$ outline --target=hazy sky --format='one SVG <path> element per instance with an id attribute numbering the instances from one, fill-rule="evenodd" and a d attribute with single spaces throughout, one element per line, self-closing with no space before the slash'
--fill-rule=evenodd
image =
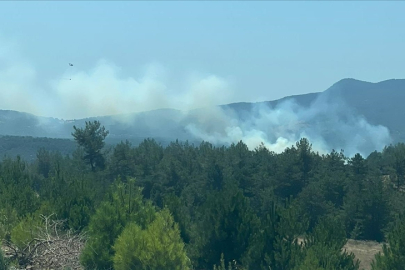
<path id="1" fill-rule="evenodd" d="M 126 104 L 128 108 L 150 109 L 167 106 L 176 107 L 176 102 L 155 101 L 180 91 L 185 95 L 189 87 L 195 89 L 191 103 L 197 103 L 205 98 L 205 91 L 214 98 L 206 102 L 222 103 L 226 102 L 272 100 L 288 95 L 322 91 L 341 79 L 349 77 L 374 82 L 394 78 L 405 78 L 405 1 L 358 2 L 338 1 L 287 2 L 264 1 L 255 2 L 207 1 L 171 2 L 167 1 L 145 2 L 134 1 L 114 2 L 100 1 L 10 2 L 0 1 L 0 100 L 0 109 L 23 110 L 39 114 L 52 114 L 62 117 L 76 117 L 121 111 L 115 108 L 110 110 L 82 108 L 91 97 L 98 94 L 103 97 L 95 100 L 92 108 L 110 102 L 121 102 L 117 95 L 129 100 L 133 95 L 129 94 L 135 87 L 144 98 L 139 98 L 136 104 Z M 104 95 L 110 86 L 119 88 L 126 93 L 116 92 Z M 18 104 L 14 102 L 18 97 L 27 97 L 31 100 Z M 81 98 L 85 100 L 80 105 L 71 105 Z M 69 69 L 68 62 L 74 63 L 74 68 Z M 61 99 L 70 101 L 60 106 Z M 178 92 L 176 101 L 182 102 Z M 152 106 L 140 106 L 144 102 Z"/>

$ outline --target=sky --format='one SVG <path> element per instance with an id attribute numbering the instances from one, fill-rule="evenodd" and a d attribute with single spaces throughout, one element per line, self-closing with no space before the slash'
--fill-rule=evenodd
<path id="1" fill-rule="evenodd" d="M 373 82 L 405 77 L 405 1 L 355 1 L 297 1 L 235 1 L 144 1 L 87 1 L 0 1 L 0 109 L 9 109 L 29 112 L 38 115 L 66 118 L 76 118 L 148 110 L 166 107 L 185 109 L 240 101 L 251 102 L 279 99 L 285 96 L 323 91 L 344 77 Z"/>

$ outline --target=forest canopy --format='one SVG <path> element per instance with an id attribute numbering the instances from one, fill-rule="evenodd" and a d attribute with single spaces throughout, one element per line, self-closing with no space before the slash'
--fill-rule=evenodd
<path id="1" fill-rule="evenodd" d="M 405 210 L 405 144 L 390 145 L 365 157 L 359 154 L 349 158 L 342 152 L 333 151 L 322 155 L 314 151 L 310 142 L 305 137 L 279 154 L 270 151 L 262 145 L 251 151 L 242 141 L 227 147 L 216 147 L 205 141 L 198 145 L 176 141 L 164 147 L 152 139 L 147 139 L 135 147 L 127 141 L 117 144 L 108 152 L 103 146 L 108 133 L 99 122 L 88 122 L 83 129 L 75 128 L 73 134 L 78 146 L 71 156 L 41 148 L 32 162 L 27 162 L 20 157 L 3 159 L 0 164 L 0 238 L 8 251 L 0 257 L 0 264 L 43 267 L 45 251 L 34 244 L 40 239 L 75 239 L 75 246 L 62 246 L 75 250 L 73 258 L 59 253 L 61 267 L 76 265 L 87 269 L 208 269 L 359 269 L 359 263 L 353 254 L 341 250 L 348 239 L 370 240 L 389 243 L 373 264 L 373 269 L 385 269 L 403 262 L 405 227 L 399 225 Z M 57 234 L 47 231 L 50 225 L 58 228 Z M 33 255 L 29 251 L 34 249 L 43 255 Z M 53 251 L 63 249 L 57 245 Z"/>

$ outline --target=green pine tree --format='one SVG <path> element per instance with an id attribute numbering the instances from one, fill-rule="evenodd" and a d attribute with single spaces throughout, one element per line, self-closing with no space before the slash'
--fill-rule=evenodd
<path id="1" fill-rule="evenodd" d="M 186 254 L 183 241 L 182 241 L 178 227 L 168 209 L 164 209 L 156 214 L 156 218 L 146 229 L 142 229 L 137 223 L 129 223 L 119 237 L 114 245 L 115 254 L 113 259 L 114 263 L 114 270 L 120 270 L 134 269 L 145 270 L 157 270 L 164 269 L 183 270 L 190 269 L 190 261 Z"/>
<path id="2" fill-rule="evenodd" d="M 113 191 L 109 199 L 102 202 L 91 219 L 89 225 L 89 239 L 81 255 L 81 262 L 87 269 L 111 269 L 113 265 L 113 257 L 115 253 L 113 247 L 114 243 L 125 227 L 129 222 L 133 222 L 144 229 L 155 218 L 155 209 L 149 201 L 144 202 L 140 188 L 135 187 L 134 181 L 130 180 L 128 184 L 122 184 L 118 178 L 113 187 Z"/>
<path id="3" fill-rule="evenodd" d="M 372 263 L 372 270 L 397 270 L 404 269 L 405 265 L 405 216 L 402 216 L 402 218 L 398 219 L 395 225 L 391 231 L 388 236 L 388 245 L 384 243 L 382 253 L 376 254 L 375 259 Z"/>
<path id="4" fill-rule="evenodd" d="M 105 160 L 104 156 L 101 151 L 105 144 L 104 140 L 108 136 L 109 132 L 105 130 L 105 127 L 100 125 L 102 124 L 98 121 L 88 122 L 86 120 L 86 124 L 85 128 L 78 128 L 73 125 L 74 131 L 72 135 L 77 143 L 81 147 L 85 150 L 85 154 L 84 159 L 88 162 L 93 172 L 97 168 L 104 169 L 105 165 Z"/>
<path id="5" fill-rule="evenodd" d="M 322 269 L 329 270 L 359 270 L 359 261 L 354 259 L 354 254 L 345 252 L 347 251 L 342 252 L 342 248 L 346 243 L 346 234 L 342 225 L 338 221 L 331 218 L 325 218 L 320 221 L 318 225 L 314 229 L 314 231 L 305 238 L 302 251 L 303 252 L 302 261 L 293 269 L 298 270 Z"/>

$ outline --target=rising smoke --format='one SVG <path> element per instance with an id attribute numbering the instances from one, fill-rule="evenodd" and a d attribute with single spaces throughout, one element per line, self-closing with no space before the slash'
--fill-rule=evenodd
<path id="1" fill-rule="evenodd" d="M 194 138 L 218 144 L 228 145 L 243 140 L 251 150 L 263 143 L 269 149 L 279 153 L 303 137 L 308 138 L 313 145 L 313 149 L 322 153 L 343 149 L 348 156 L 357 153 L 367 154 L 375 150 L 380 150 L 391 141 L 388 129 L 382 126 L 373 126 L 346 106 L 343 99 L 333 95 L 332 91 L 323 93 L 309 106 L 302 106 L 292 99 L 287 100 L 273 107 L 263 103 L 254 104 L 251 109 L 243 115 L 229 107 L 219 107 L 215 105 L 229 103 L 234 97 L 229 83 L 224 79 L 214 75 L 198 76 L 194 74 L 182 79 L 186 82 L 181 89 L 175 89 L 167 82 L 168 72 L 160 65 L 152 64 L 147 67 L 144 73 L 136 78 L 123 76 L 120 68 L 105 60 L 101 60 L 90 70 L 68 69 L 58 78 L 41 85 L 34 66 L 25 61 L 13 50 L 14 46 L 3 42 L 0 48 L 0 108 L 28 112 L 37 115 L 48 116 L 66 119 L 72 119 L 108 115 L 117 115 L 114 119 L 121 123 L 132 125 L 134 118 L 132 113 L 163 108 L 175 108 L 182 111 L 180 115 L 173 116 L 172 121 Z M 162 125 L 159 136 L 166 132 Z M 149 126 L 162 124 L 148 123 Z"/>
<path id="2" fill-rule="evenodd" d="M 251 150 L 262 143 L 270 150 L 280 154 L 286 147 L 294 145 L 300 138 L 307 138 L 312 144 L 314 150 L 323 153 L 327 153 L 334 149 L 338 151 L 343 149 L 346 155 L 351 156 L 357 153 L 366 155 L 375 150 L 380 150 L 392 142 L 389 131 L 386 127 L 371 125 L 362 116 L 355 114 L 339 95 L 335 95 L 333 91 L 321 93 L 309 106 L 299 105 L 295 99 L 288 99 L 272 107 L 267 103 L 254 103 L 249 114 L 241 118 L 234 109 L 217 107 L 210 109 L 201 110 L 196 116 L 199 120 L 187 125 L 187 130 L 197 138 L 219 144 L 230 144 L 242 140 Z"/>

